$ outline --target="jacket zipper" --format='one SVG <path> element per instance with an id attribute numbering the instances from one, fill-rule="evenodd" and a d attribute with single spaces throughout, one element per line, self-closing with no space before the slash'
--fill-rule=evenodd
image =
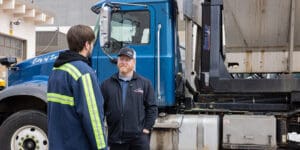
<path id="1" fill-rule="evenodd" d="M 123 108 L 124 110 L 122 103 L 122 88 L 120 82 L 121 81 L 117 81 L 119 86 L 119 94 L 118 92 L 119 98 L 119 106 L 121 109 L 121 120 L 122 118 L 121 122 L 122 122 L 121 128 L 122 126 L 121 131 L 121 135 L 120 144 L 124 143 L 123 142 L 124 130 L 124 122 L 123 115 L 124 111 Z"/>

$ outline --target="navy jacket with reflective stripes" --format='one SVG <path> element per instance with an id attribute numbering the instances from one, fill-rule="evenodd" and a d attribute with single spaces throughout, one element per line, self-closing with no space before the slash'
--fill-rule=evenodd
<path id="1" fill-rule="evenodd" d="M 48 85 L 48 91 L 47 95 L 48 103 L 48 128 L 49 150 L 93 150 L 106 148 L 105 135 L 104 137 L 103 110 L 103 100 L 102 96 L 95 73 L 89 65 L 83 61 L 78 60 L 69 62 L 54 68 L 49 78 Z"/>

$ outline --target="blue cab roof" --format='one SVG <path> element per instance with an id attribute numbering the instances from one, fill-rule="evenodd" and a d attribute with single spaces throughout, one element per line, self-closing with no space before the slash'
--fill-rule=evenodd
<path id="1" fill-rule="evenodd" d="M 127 3 L 141 3 L 139 4 L 146 3 L 150 3 L 163 2 L 170 1 L 168 0 L 102 0 L 98 1 L 95 5 L 94 4 L 91 8 L 92 11 L 98 14 L 99 13 L 99 9 L 102 5 L 104 3 L 114 2 Z"/>

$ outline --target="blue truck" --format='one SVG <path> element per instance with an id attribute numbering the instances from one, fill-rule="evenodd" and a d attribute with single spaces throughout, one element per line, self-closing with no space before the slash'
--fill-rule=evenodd
<path id="1" fill-rule="evenodd" d="M 130 47 L 135 49 L 137 53 L 137 62 L 136 71 L 152 81 L 159 110 L 159 117 L 156 121 L 151 138 L 151 149 L 270 149 L 299 149 L 300 117 L 300 80 L 297 59 L 297 47 L 299 31 L 297 27 L 300 21 L 295 20 L 295 10 L 299 10 L 299 4 L 293 0 L 287 1 L 254 0 L 249 1 L 227 0 L 101 0 L 90 9 L 99 16 L 95 29 L 96 40 L 91 58 L 92 66 L 95 70 L 100 83 L 118 70 L 115 64 L 117 53 L 121 47 Z M 4 149 L 22 149 L 27 150 L 48 149 L 47 128 L 47 101 L 46 97 L 48 77 L 53 67 L 53 63 L 61 51 L 56 51 L 18 63 L 12 58 L 2 58 L 0 62 L 8 67 L 8 86 L 0 92 L 0 147 Z M 283 12 L 272 15 L 280 8 Z M 183 47 L 181 36 L 185 38 Z M 285 46 L 280 45 L 283 38 Z"/>

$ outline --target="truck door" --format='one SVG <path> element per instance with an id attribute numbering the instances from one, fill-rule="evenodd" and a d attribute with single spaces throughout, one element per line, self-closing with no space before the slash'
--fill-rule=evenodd
<path id="1" fill-rule="evenodd" d="M 154 40 L 154 36 L 156 36 L 151 33 L 155 33 L 154 10 L 148 7 L 136 6 L 121 6 L 119 10 L 113 10 L 111 17 L 111 45 L 109 49 L 103 51 L 98 49 L 97 65 L 92 65 L 97 67 L 97 73 L 100 82 L 111 76 L 113 73 L 117 72 L 117 67 L 115 64 L 111 63 L 109 59 L 105 54 L 106 53 L 110 55 L 114 58 L 116 58 L 119 50 L 122 47 L 128 47 L 136 49 L 136 71 L 140 74 L 151 80 L 154 85 L 155 83 L 155 59 L 154 46 L 155 48 Z"/>

